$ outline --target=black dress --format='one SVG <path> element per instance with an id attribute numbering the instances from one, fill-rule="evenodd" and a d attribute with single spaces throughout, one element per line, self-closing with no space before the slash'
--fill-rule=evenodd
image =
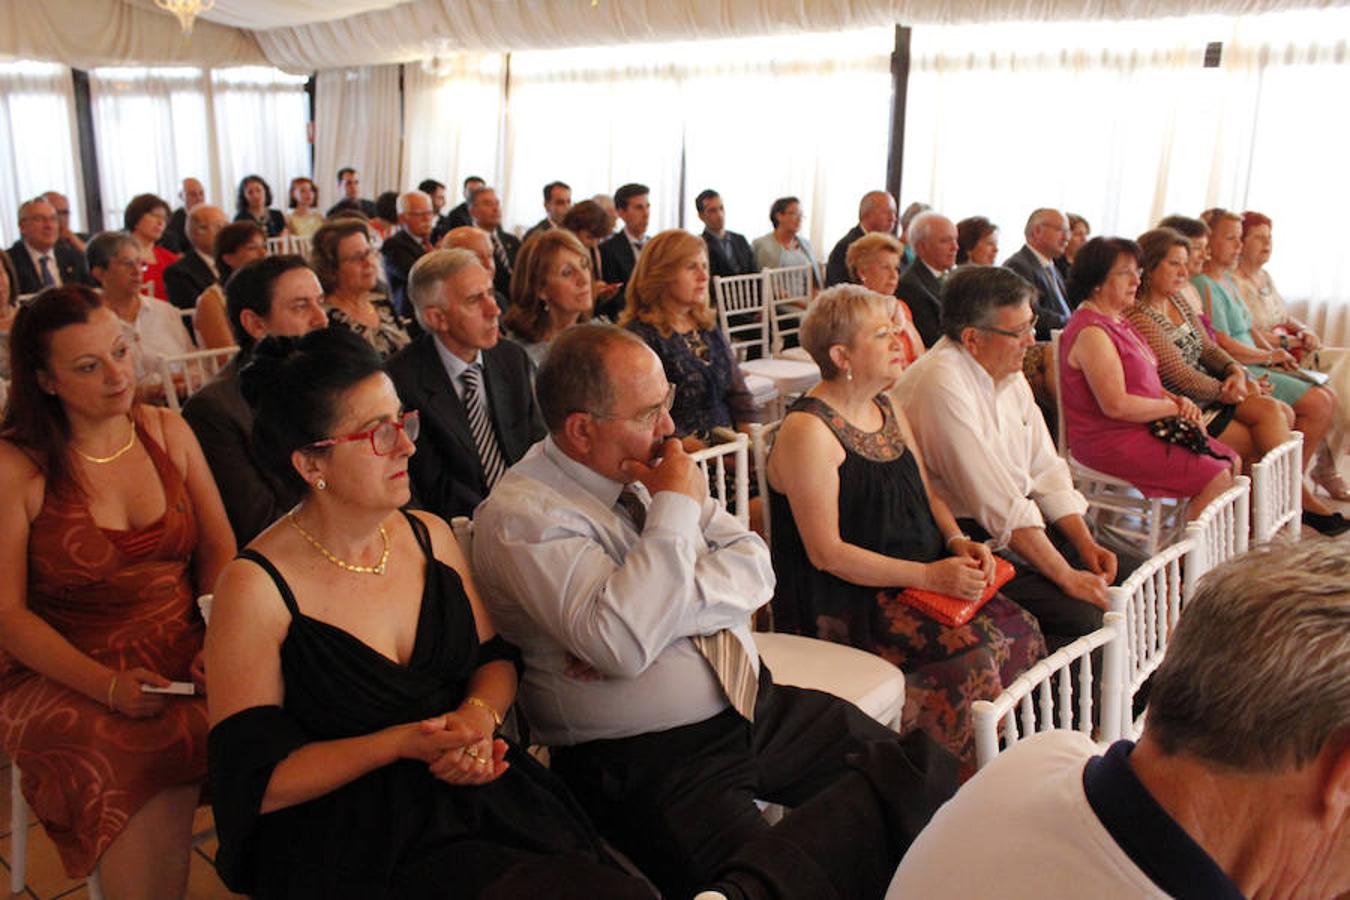
<path id="1" fill-rule="evenodd" d="M 885 658 L 906 672 L 905 727 L 918 725 L 970 767 L 974 765 L 974 747 L 970 702 L 996 697 L 1007 684 L 1045 655 L 1045 645 L 1035 619 L 1006 597 L 997 594 L 967 625 L 946 627 L 897 599 L 900 589 L 881 589 L 853 584 L 811 565 L 786 496 L 770 490 L 772 556 L 777 582 L 772 602 L 776 629 L 856 646 Z M 906 447 L 889 399 L 880 394 L 875 401 L 883 416 L 883 428 L 871 433 L 856 428 L 820 399 L 805 395 L 791 406 L 788 413 L 814 414 L 824 421 L 846 451 L 839 469 L 838 515 L 840 538 L 845 542 L 893 558 L 928 563 L 948 556 L 914 456 Z"/>
<path id="2" fill-rule="evenodd" d="M 341 629 L 301 614 L 287 584 L 269 561 L 251 549 L 240 553 L 271 574 L 293 619 L 280 651 L 285 687 L 285 705 L 246 708 L 215 726 L 209 737 L 209 770 L 220 844 L 216 864 L 227 886 L 258 898 L 371 898 L 571 896 L 571 885 L 606 896 L 645 896 L 642 883 L 603 863 L 593 830 L 567 789 L 527 754 L 512 746 L 506 757 L 512 766 L 496 780 L 483 786 L 454 786 L 433 777 L 422 761 L 402 760 L 369 773 L 321 797 L 268 814 L 259 814 L 262 797 L 275 765 L 305 743 L 366 735 L 387 727 L 431 717 L 456 708 L 475 669 L 494 658 L 509 658 L 515 651 L 498 638 L 479 646 L 471 608 L 456 571 L 433 558 L 425 525 L 409 515 L 408 521 L 427 559 L 425 587 L 411 659 L 403 667 Z"/>

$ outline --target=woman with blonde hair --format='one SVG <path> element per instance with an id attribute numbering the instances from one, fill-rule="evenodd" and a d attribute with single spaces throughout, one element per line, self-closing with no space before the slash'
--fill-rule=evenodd
<path id="1" fill-rule="evenodd" d="M 846 255 L 846 264 L 851 277 L 868 289 L 887 298 L 888 315 L 901 332 L 900 338 L 905 351 L 905 366 L 909 365 L 925 351 L 922 338 L 914 325 L 911 311 L 907 304 L 894 296 L 899 279 L 899 263 L 904 250 L 898 239 L 889 234 L 876 232 L 865 235 L 851 244 Z"/>
<path id="2" fill-rule="evenodd" d="M 570 326 L 592 319 L 594 307 L 590 254 L 576 235 L 566 229 L 552 229 L 538 233 L 527 240 L 518 252 L 511 280 L 511 304 L 503 318 L 503 323 L 510 336 L 522 345 L 536 365 L 540 365 L 553 338 Z"/>
<path id="3" fill-rule="evenodd" d="M 668 380 L 676 389 L 671 413 L 677 435 L 685 440 L 687 450 L 708 444 L 713 427 L 732 427 L 754 420 L 753 401 L 726 340 L 716 322 L 716 314 L 709 302 L 709 275 L 706 245 L 701 238 L 681 230 L 668 230 L 649 240 L 626 287 L 626 307 L 618 321 L 643 339 L 661 359 Z"/>

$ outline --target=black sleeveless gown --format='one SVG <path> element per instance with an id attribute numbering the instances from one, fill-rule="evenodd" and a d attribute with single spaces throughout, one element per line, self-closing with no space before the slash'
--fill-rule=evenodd
<path id="1" fill-rule="evenodd" d="M 974 700 L 995 698 L 1011 681 L 1045 655 L 1045 644 L 1035 619 L 1005 596 L 997 594 L 969 623 L 952 629 L 897 600 L 900 589 L 880 589 L 853 584 L 811 566 L 786 497 L 771 489 L 771 551 L 777 582 L 772 602 L 776 629 L 851 645 L 881 656 L 906 672 L 905 728 L 919 726 L 973 770 L 975 757 L 970 705 Z M 819 416 L 843 446 L 846 456 L 839 468 L 838 526 L 842 541 L 894 558 L 926 563 L 949 556 L 931 510 L 914 454 L 906 447 L 888 397 L 880 394 L 875 401 L 883 416 L 883 428 L 871 433 L 856 428 L 820 399 L 805 395 L 791 406 L 788 412 Z"/>
<path id="2" fill-rule="evenodd" d="M 454 786 L 431 776 L 425 763 L 405 759 L 374 771 L 312 801 L 263 815 L 259 806 L 274 767 L 291 752 L 309 742 L 355 737 L 456 709 L 476 667 L 507 654 L 491 652 L 493 644 L 515 651 L 499 639 L 479 646 L 472 611 L 457 572 L 434 558 L 425 525 L 410 515 L 407 520 L 426 556 L 426 580 L 413 650 L 406 666 L 396 663 L 347 632 L 301 613 L 289 587 L 268 559 L 249 549 L 239 555 L 263 567 L 275 582 L 293 620 L 280 651 L 285 687 L 285 705 L 248 708 L 219 723 L 210 733 L 209 767 L 220 846 L 216 865 L 227 886 L 258 898 L 377 898 L 557 896 L 597 896 L 649 896 L 642 883 L 601 862 L 596 835 L 573 797 L 553 775 L 515 746 L 508 751 L 509 770 L 488 785 Z"/>

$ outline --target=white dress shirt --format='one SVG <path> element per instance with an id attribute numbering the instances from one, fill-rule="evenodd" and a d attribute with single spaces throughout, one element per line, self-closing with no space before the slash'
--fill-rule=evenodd
<path id="1" fill-rule="evenodd" d="M 434 346 L 455 392 L 458 398 L 463 401 L 466 388 L 463 382 L 463 376 L 470 366 L 483 360 L 481 352 L 475 352 L 474 358 L 467 362 L 447 349 L 438 337 L 433 336 Z M 486 372 L 480 382 L 485 401 L 490 396 L 487 384 Z"/>
<path id="2" fill-rule="evenodd" d="M 183 322 L 180 310 L 166 302 L 139 294 L 138 301 L 140 305 L 135 320 L 131 323 L 118 316 L 123 333 L 131 347 L 138 382 L 158 376 L 160 358 L 192 352 L 195 348 Z"/>
<path id="3" fill-rule="evenodd" d="M 1074 487 L 1068 466 L 1055 450 L 1046 425 L 1023 374 L 1019 370 L 995 384 L 988 372 L 961 346 L 944 337 L 905 371 L 893 393 L 909 419 L 934 488 L 957 517 L 974 518 L 993 537 L 996 549 L 1005 549 L 1015 528 L 1043 527 L 1069 514 L 1083 514 L 1087 508 L 1086 500 Z"/>
<path id="4" fill-rule="evenodd" d="M 728 704 L 715 673 L 688 637 L 730 629 L 740 639 L 758 668 L 758 658 L 748 625 L 751 613 L 770 600 L 775 582 L 767 545 L 709 498 L 701 508 L 685 495 L 663 491 L 650 500 L 642 533 L 615 505 L 624 486 L 567 457 L 549 437 L 536 444 L 497 484 L 475 513 L 474 573 L 497 630 L 522 651 L 526 666 L 519 695 L 535 736 L 544 744 L 565 745 L 659 731 L 703 721 L 725 710 Z M 585 680 L 566 675 L 569 652 L 606 676 L 600 680 Z"/>

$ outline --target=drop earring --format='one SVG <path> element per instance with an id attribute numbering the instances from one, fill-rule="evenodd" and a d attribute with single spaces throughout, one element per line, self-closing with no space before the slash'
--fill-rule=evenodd
<path id="1" fill-rule="evenodd" d="M 327 482 L 323 477 L 319 477 L 316 481 L 314 485 L 315 488 L 320 491 L 326 490 L 327 486 Z"/>

